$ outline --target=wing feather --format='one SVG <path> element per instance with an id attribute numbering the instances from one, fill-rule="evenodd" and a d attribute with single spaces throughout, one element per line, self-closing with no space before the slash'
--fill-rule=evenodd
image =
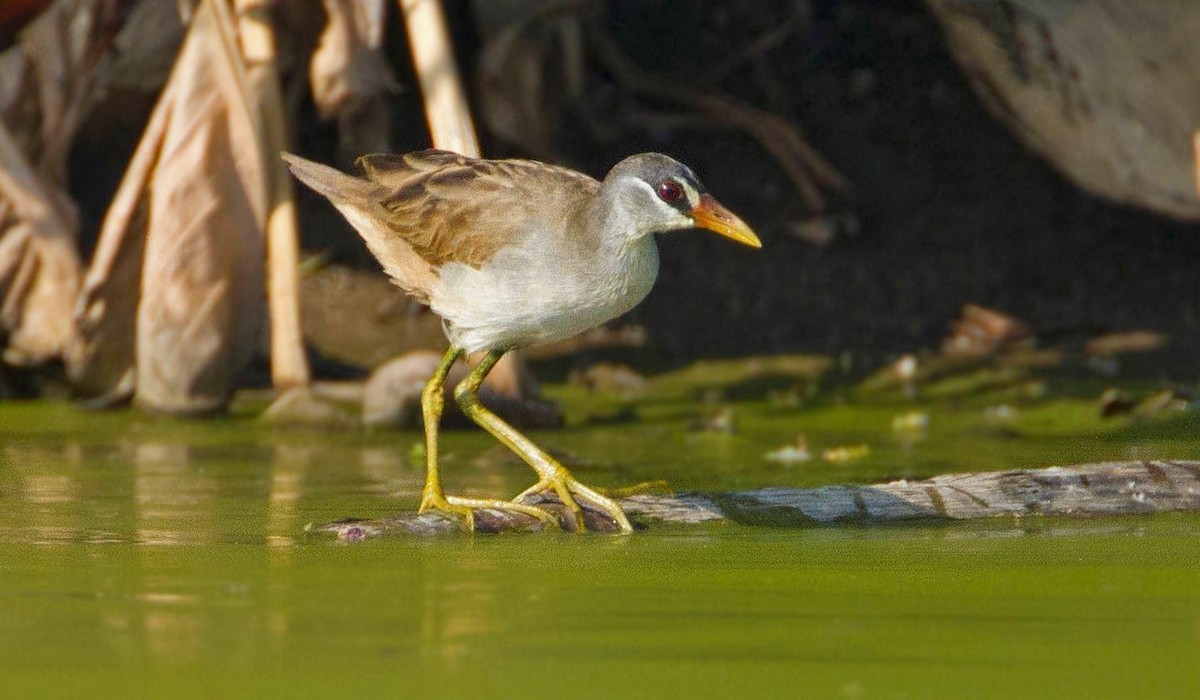
<path id="1" fill-rule="evenodd" d="M 598 181 L 575 171 L 534 161 L 472 159 L 448 151 L 430 150 L 401 155 L 366 155 L 359 160 L 369 179 L 389 190 L 378 202 L 387 213 L 387 226 L 403 237 L 425 260 L 436 266 L 455 261 L 478 268 L 487 263 L 502 247 L 518 242 L 535 229 L 567 234 L 563 212 L 573 212 L 596 192 Z"/>
<path id="2" fill-rule="evenodd" d="M 326 196 L 357 230 L 393 281 L 416 297 L 427 301 L 441 266 L 457 262 L 480 269 L 501 249 L 537 232 L 546 237 L 545 246 L 571 243 L 554 238 L 582 234 L 581 227 L 571 225 L 600 186 L 598 181 L 579 172 L 534 161 L 473 159 L 452 152 L 433 149 L 400 155 L 376 154 L 357 159 L 367 177 L 358 177 L 288 154 L 283 154 L 296 176 L 322 195 Z"/>

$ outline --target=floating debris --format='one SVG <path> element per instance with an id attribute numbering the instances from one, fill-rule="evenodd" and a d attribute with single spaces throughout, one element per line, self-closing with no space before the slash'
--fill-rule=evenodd
<path id="1" fill-rule="evenodd" d="M 792 389 L 780 391 L 774 391 L 768 392 L 766 397 L 768 402 L 772 405 L 788 408 L 797 408 L 804 404 L 806 397 L 811 398 L 815 393 L 815 389 L 810 388 L 806 388 L 803 395 L 798 387 L 793 387 Z"/>
<path id="2" fill-rule="evenodd" d="M 896 376 L 903 381 L 908 382 L 915 380 L 919 366 L 919 362 L 917 356 L 913 354 L 906 354 L 898 359 L 892 366 L 892 370 Z"/>
<path id="3" fill-rule="evenodd" d="M 805 462 L 812 460 L 813 456 L 810 451 L 806 439 L 804 435 L 799 435 L 794 444 L 785 446 L 779 449 L 766 453 L 763 457 L 768 460 L 788 464 L 793 464 Z"/>
<path id="4" fill-rule="evenodd" d="M 1131 413 L 1137 404 L 1137 400 L 1130 393 L 1115 387 L 1104 390 L 1099 400 L 1100 406 L 1100 418 L 1108 418 Z"/>
<path id="5" fill-rule="evenodd" d="M 1152 394 L 1137 404 L 1133 412 L 1134 416 L 1139 419 L 1153 419 L 1168 415 L 1191 410 L 1196 399 L 1194 394 L 1176 389 L 1167 389 Z"/>
<path id="6" fill-rule="evenodd" d="M 953 322 L 950 335 L 942 342 L 942 353 L 946 355 L 977 357 L 991 354 L 1003 348 L 1020 347 L 1031 347 L 1034 342 L 1033 330 L 1027 324 L 1016 318 L 998 311 L 974 304 L 968 304 L 963 307 L 961 318 Z"/>
<path id="7" fill-rule="evenodd" d="M 649 385 L 648 380 L 630 367 L 622 364 L 602 362 L 593 365 L 581 372 L 573 372 L 569 379 L 572 383 L 581 384 L 591 390 L 616 393 L 627 395 L 642 393 Z"/>
<path id="8" fill-rule="evenodd" d="M 1195 409 L 1200 399 L 1194 392 L 1179 388 L 1165 389 L 1148 395 L 1138 396 L 1116 388 L 1109 388 L 1100 396 L 1100 417 L 1107 418 L 1126 414 L 1136 420 L 1150 420 Z"/>
<path id="9" fill-rule="evenodd" d="M 1134 330 L 1119 332 L 1108 333 L 1087 340 L 1085 344 L 1085 353 L 1090 356 L 1113 356 L 1123 354 L 1152 352 L 1165 346 L 1169 340 L 1169 335 L 1147 330 Z"/>
<path id="10" fill-rule="evenodd" d="M 1019 438 L 1022 434 L 1018 426 L 1020 411 L 1016 408 L 1007 404 L 999 404 L 987 407 L 983 411 L 983 422 L 981 428 L 982 433 L 992 437 L 1007 438 Z"/>
<path id="11" fill-rule="evenodd" d="M 930 424 L 930 418 L 928 414 L 924 412 L 910 412 L 893 417 L 892 424 L 893 431 L 902 433 L 919 432 L 927 430 Z"/>
<path id="12" fill-rule="evenodd" d="M 864 444 L 859 445 L 843 446 L 826 449 L 822 455 L 825 460 L 834 463 L 843 463 L 858 460 L 867 457 L 870 453 L 870 447 Z"/>
<path id="13" fill-rule="evenodd" d="M 917 355 L 907 354 L 902 356 L 891 366 L 890 370 L 900 382 L 904 389 L 905 394 L 910 400 L 914 400 L 918 397 L 917 378 L 920 365 Z"/>
<path id="14" fill-rule="evenodd" d="M 694 421 L 689 427 L 694 431 L 730 434 L 736 432 L 736 423 L 735 414 L 732 408 L 725 407 L 712 416 Z"/>
<path id="15" fill-rule="evenodd" d="M 990 406 L 984 409 L 984 417 L 987 422 L 996 425 L 1009 425 L 1015 422 L 1019 416 L 1019 410 L 1012 406 L 1005 404 Z"/>

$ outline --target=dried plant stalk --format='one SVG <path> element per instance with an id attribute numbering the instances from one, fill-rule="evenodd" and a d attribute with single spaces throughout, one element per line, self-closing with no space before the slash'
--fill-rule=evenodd
<path id="1" fill-rule="evenodd" d="M 472 157 L 481 157 L 474 125 L 454 57 L 447 27 L 440 0 L 398 0 L 404 17 L 409 38 L 414 66 L 420 85 L 432 141 L 435 147 L 454 151 Z"/>
<path id="2" fill-rule="evenodd" d="M 268 181 L 269 211 L 266 226 L 268 261 L 268 301 L 270 324 L 270 350 L 272 382 L 280 390 L 308 385 L 312 379 L 304 349 L 300 315 L 299 288 L 300 246 L 291 178 L 278 154 L 286 149 L 288 128 L 276 66 L 276 49 L 269 16 L 269 3 L 264 0 L 237 0 L 239 40 L 246 62 L 249 93 L 246 99 L 255 103 L 261 118 L 259 132 Z"/>
<path id="3" fill-rule="evenodd" d="M 421 88 L 429 128 L 434 147 L 453 151 L 472 157 L 481 157 L 481 152 L 462 81 L 457 68 L 447 27 L 440 0 L 399 0 L 410 42 L 414 66 Z M 493 384 L 533 389 L 530 377 L 518 352 L 509 352 L 493 370 L 489 378 Z"/>

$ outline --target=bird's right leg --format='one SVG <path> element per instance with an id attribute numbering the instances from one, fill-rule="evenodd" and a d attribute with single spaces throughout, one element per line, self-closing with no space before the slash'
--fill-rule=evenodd
<path id="1" fill-rule="evenodd" d="M 586 528 L 580 499 L 614 520 L 619 531 L 627 533 L 634 530 L 624 512 L 616 502 L 576 480 L 564 466 L 481 403 L 477 394 L 488 373 L 504 355 L 504 351 L 493 350 L 488 352 L 471 373 L 455 388 L 455 397 L 464 413 L 518 455 L 539 474 L 540 479 L 537 485 L 525 493 L 553 490 L 574 521 L 575 530 L 581 532 Z"/>
<path id="2" fill-rule="evenodd" d="M 546 524 L 557 525 L 557 520 L 544 510 L 534 507 L 497 499 L 472 499 L 445 495 L 440 482 L 438 458 L 438 445 L 439 425 L 444 407 L 444 388 L 446 379 L 452 367 L 463 353 L 461 348 L 453 345 L 447 352 L 423 390 L 421 399 L 426 439 L 427 476 L 423 490 L 419 512 L 435 510 L 461 516 L 469 529 L 474 530 L 474 510 L 480 508 L 517 512 L 537 519 Z"/>
<path id="3" fill-rule="evenodd" d="M 444 494 L 440 481 L 438 457 L 438 439 L 440 419 L 444 409 L 444 387 L 446 379 L 452 367 L 462 354 L 461 348 L 451 345 L 422 391 L 421 401 L 426 443 L 427 478 L 423 489 L 420 512 L 435 509 L 464 515 L 467 523 L 473 523 L 473 517 L 468 509 L 455 508 L 449 504 Z"/>

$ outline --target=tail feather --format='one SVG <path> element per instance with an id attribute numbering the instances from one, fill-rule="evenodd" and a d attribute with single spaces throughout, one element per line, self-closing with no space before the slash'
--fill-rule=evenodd
<path id="1" fill-rule="evenodd" d="M 378 189 L 378 185 L 365 179 L 344 173 L 334 168 L 282 151 L 281 156 L 287 163 L 292 173 L 302 182 L 315 191 L 337 203 L 364 196 Z"/>
<path id="2" fill-rule="evenodd" d="M 437 277 L 430 264 L 418 255 L 406 239 L 390 228 L 385 211 L 378 201 L 388 192 L 386 187 L 366 179 L 350 175 L 330 167 L 284 152 L 282 156 L 295 176 L 302 182 L 327 198 L 342 214 L 358 233 L 394 283 L 422 302 L 428 302 L 430 292 Z"/>

